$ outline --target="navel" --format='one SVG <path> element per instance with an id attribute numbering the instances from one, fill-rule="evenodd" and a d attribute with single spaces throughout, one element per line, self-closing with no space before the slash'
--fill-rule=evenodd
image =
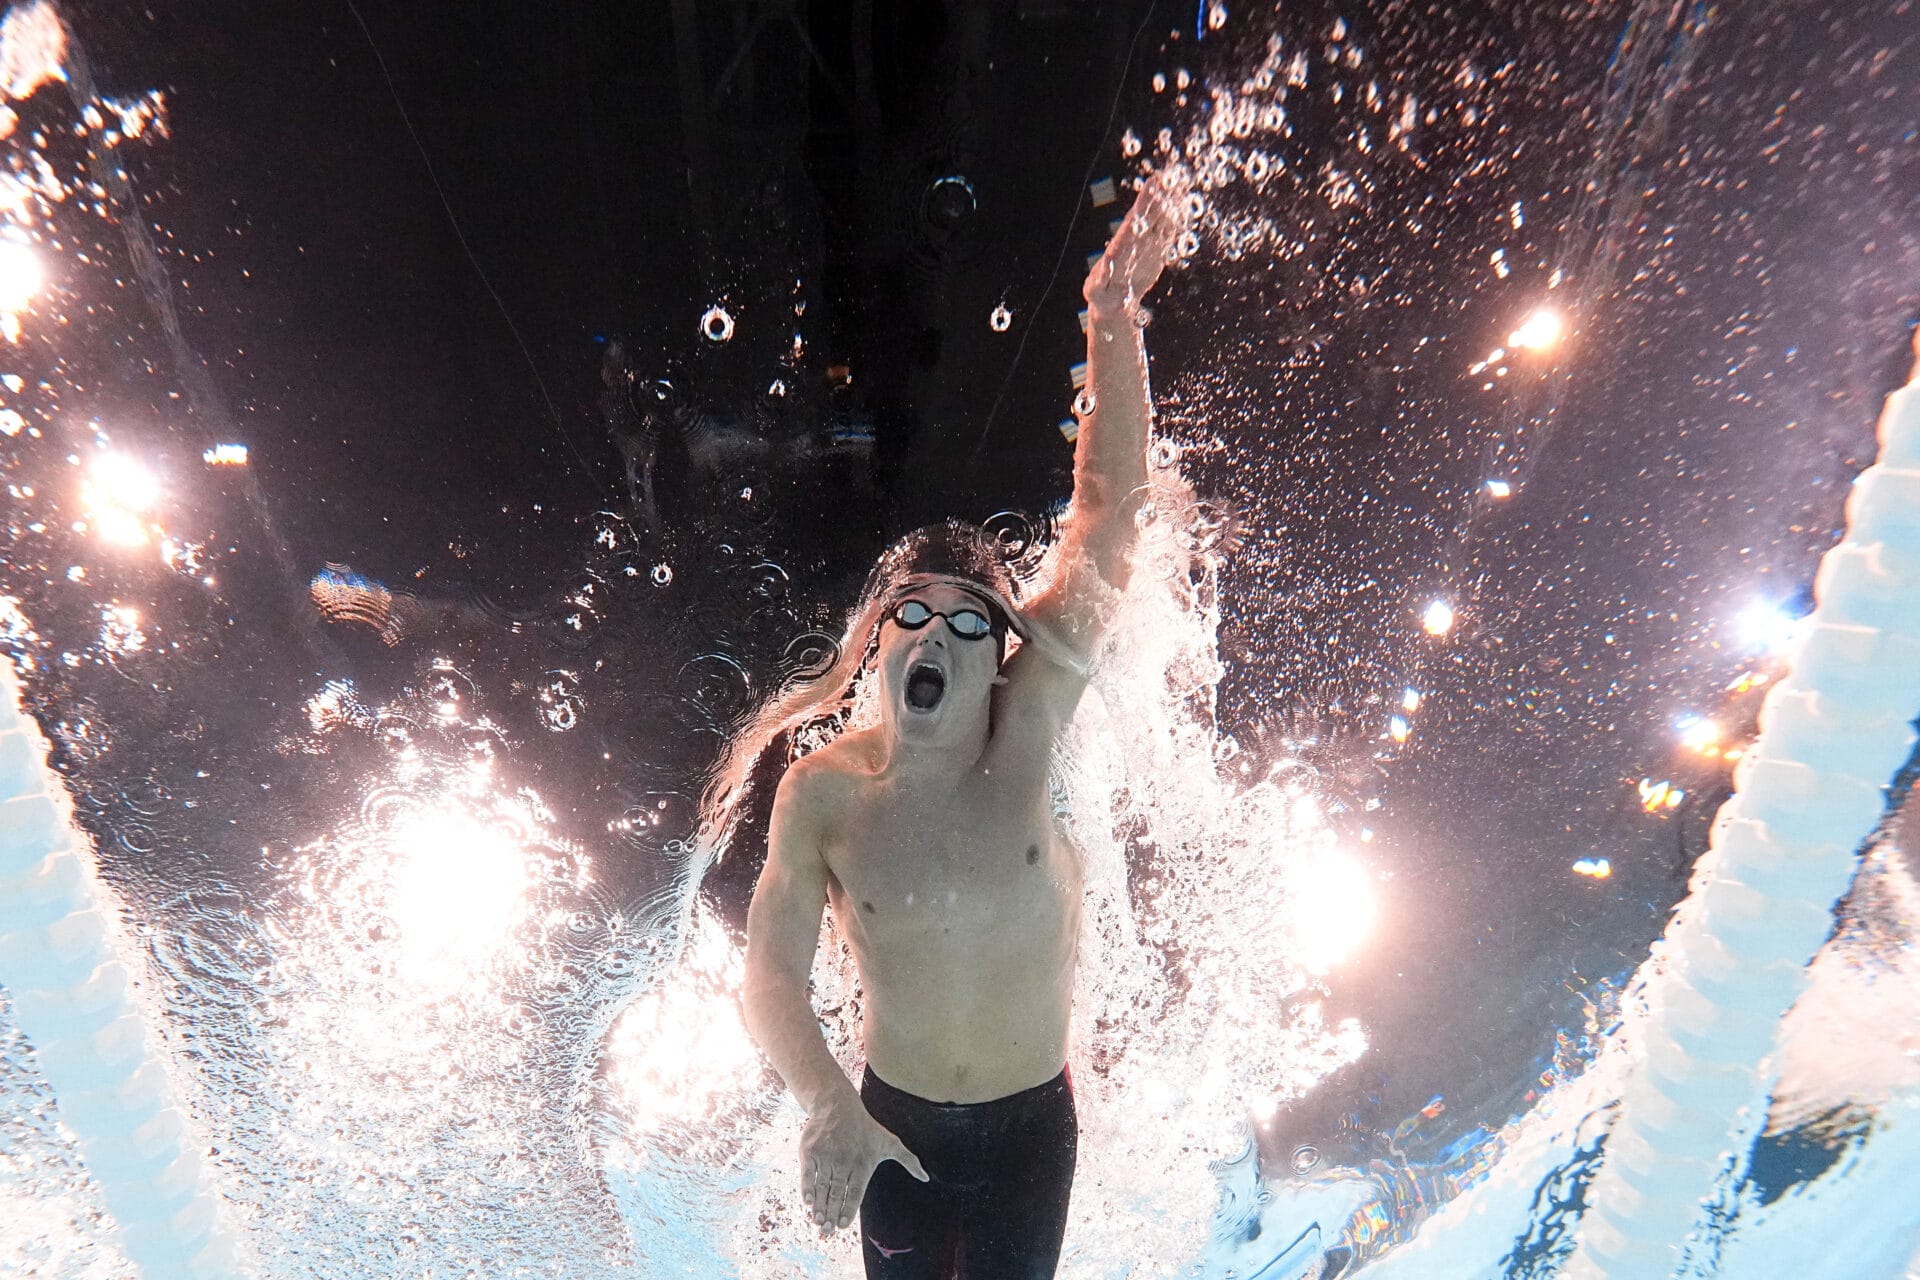
<path id="1" fill-rule="evenodd" d="M 869 901 L 862 901 L 862 908 L 869 914 L 875 913 L 875 906 Z"/>
<path id="2" fill-rule="evenodd" d="M 1030 845 L 1026 854 L 1026 861 L 1029 866 L 1037 865 L 1039 858 L 1039 850 L 1037 845 Z"/>

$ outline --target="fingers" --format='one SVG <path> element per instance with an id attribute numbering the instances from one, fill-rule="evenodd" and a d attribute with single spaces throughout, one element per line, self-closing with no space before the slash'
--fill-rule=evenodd
<path id="1" fill-rule="evenodd" d="M 853 1172 L 849 1169 L 818 1162 L 809 1167 L 803 1179 L 803 1198 L 810 1219 L 825 1232 L 847 1225 L 857 1201 L 849 1206 L 848 1186 Z"/>
<path id="2" fill-rule="evenodd" d="M 852 1169 L 837 1170 L 828 1181 L 825 1202 L 819 1220 L 824 1232 L 828 1232 L 849 1225 L 855 1206 L 850 1203 L 850 1181 L 852 1177 Z M 861 1179 L 863 1193 L 865 1179 Z"/>
<path id="3" fill-rule="evenodd" d="M 805 1199 L 810 1218 L 817 1224 L 824 1224 L 832 1181 L 830 1169 L 825 1162 L 815 1162 L 810 1168 L 805 1184 Z"/>

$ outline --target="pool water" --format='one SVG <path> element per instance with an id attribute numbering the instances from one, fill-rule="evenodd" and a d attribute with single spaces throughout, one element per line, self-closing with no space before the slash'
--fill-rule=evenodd
<path id="1" fill-rule="evenodd" d="M 1596 1205 L 1625 1206 L 1607 1141 L 1647 1121 L 1644 1082 L 1728 835 L 1707 849 L 1771 692 L 1806 662 L 1820 558 L 1841 539 L 1885 399 L 1907 380 L 1920 297 L 1919 48 L 1906 0 L 1757 10 L 1671 4 L 928 6 L 913 16 L 728 6 L 477 8 L 464 29 L 376 10 L 125 13 L 37 1 L 4 17 L 0 267 L 0 631 L 109 929 L 153 1089 L 182 1120 L 147 1151 L 198 1155 L 191 1232 L 218 1230 L 238 1272 L 270 1276 L 856 1275 L 856 1242 L 809 1231 L 797 1193 L 800 1113 L 748 1039 L 737 1006 L 763 801 L 723 861 L 696 838 L 701 787 L 720 745 L 761 697 L 832 662 L 842 613 L 876 551 L 898 531 L 953 512 L 987 525 L 1031 585 L 1059 528 L 1085 371 L 1077 282 L 1142 172 L 1183 167 L 1191 222 L 1146 327 L 1157 416 L 1136 565 L 1052 782 L 1088 882 L 1070 1060 L 1083 1132 L 1062 1276 L 1538 1278 L 1596 1273 Z M 1920 990 L 1912 758 L 1891 760 L 1791 977 L 1667 1258 L 1683 1276 L 1920 1276 Z M 130 1277 L 161 1236 L 121 1222 L 131 1177 L 31 1026 L 56 1014 L 0 985 L 0 1275 Z M 824 1035 L 857 1071 L 860 984 L 829 922 L 814 979 Z M 1897 679 L 1851 696 L 1913 719 Z"/>

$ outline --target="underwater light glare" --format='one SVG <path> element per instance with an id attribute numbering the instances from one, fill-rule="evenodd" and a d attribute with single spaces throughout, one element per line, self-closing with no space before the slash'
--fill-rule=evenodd
<path id="1" fill-rule="evenodd" d="M 149 526 L 143 516 L 157 504 L 160 494 L 159 482 L 152 472 L 136 459 L 120 453 L 106 453 L 94 458 L 82 487 L 82 499 L 90 524 L 103 540 L 122 545 L 142 545 L 149 539 Z"/>
<path id="2" fill-rule="evenodd" d="M 1803 628 L 1803 620 L 1779 605 L 1757 602 L 1741 612 L 1734 622 L 1742 644 L 1750 649 L 1776 654 L 1784 653 Z"/>
<path id="3" fill-rule="evenodd" d="M 744 978 L 744 954 L 717 920 L 703 914 L 695 919 L 683 961 L 657 988 L 638 999 L 621 1014 L 610 1033 L 606 1061 L 609 1080 L 632 1121 L 645 1131 L 669 1122 L 697 1119 L 741 1100 L 762 1078 L 761 1058 L 742 1020 L 739 997 Z"/>
<path id="4" fill-rule="evenodd" d="M 1293 918 L 1296 939 L 1301 949 L 1300 964 L 1311 972 L 1323 972 L 1345 960 L 1370 934 L 1378 914 L 1378 901 L 1365 869 L 1354 858 L 1338 852 L 1325 852 L 1312 857 L 1297 873 Z"/>
<path id="5" fill-rule="evenodd" d="M 1510 348 L 1540 351 L 1548 349 L 1557 344 L 1564 331 L 1564 323 L 1558 312 L 1549 307 L 1540 307 L 1530 314 L 1520 327 L 1511 334 L 1507 344 Z"/>
<path id="6" fill-rule="evenodd" d="M 1721 728 L 1713 720 L 1695 715 L 1685 715 L 1676 720 L 1676 728 L 1682 745 L 1691 750 L 1705 752 L 1716 746 L 1721 739 Z"/>
<path id="7" fill-rule="evenodd" d="M 27 308 L 44 281 L 44 272 L 37 255 L 26 245 L 10 240 L 0 240 L 0 312 L 17 312 Z"/>
<path id="8" fill-rule="evenodd" d="M 1451 629 L 1455 620 L 1455 611 L 1449 603 L 1443 600 L 1434 600 L 1427 605 L 1422 617 L 1423 628 L 1429 634 L 1437 637 L 1446 635 Z"/>
<path id="9" fill-rule="evenodd" d="M 409 817 L 388 839 L 394 863 L 388 908 L 399 930 L 406 966 L 421 980 L 433 982 L 439 974 L 457 981 L 485 959 L 516 925 L 532 882 L 525 851 L 505 831 L 453 810 L 435 809 Z"/>

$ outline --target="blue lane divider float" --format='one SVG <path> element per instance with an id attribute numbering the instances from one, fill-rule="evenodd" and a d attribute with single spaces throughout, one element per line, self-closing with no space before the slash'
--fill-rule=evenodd
<path id="1" fill-rule="evenodd" d="M 1835 904 L 1852 882 L 1859 852 L 1885 813 L 1887 784 L 1913 752 L 1920 707 L 1920 374 L 1889 396 L 1879 424 L 1879 460 L 1858 477 L 1848 498 L 1846 536 L 1823 557 L 1815 583 L 1816 607 L 1790 659 L 1790 672 L 1764 700 L 1758 738 L 1735 770 L 1736 793 L 1718 812 L 1696 886 L 1663 940 L 1666 968 L 1649 982 L 1637 1065 L 1595 1179 L 1567 1280 L 1666 1280 L 1680 1263 L 1685 1240 L 1745 1124 L 1765 1114 L 1767 1086 L 1759 1066 L 1773 1048 L 1778 1024 L 1806 984 L 1806 966 L 1831 931 Z"/>
<path id="2" fill-rule="evenodd" d="M 207 1183 L 187 1119 L 173 1100 L 165 1061 L 133 1000 L 127 966 L 116 957 L 117 907 L 94 873 L 90 838 L 74 823 L 68 795 L 46 764 L 47 746 L 36 724 L 26 716 L 12 665 L 0 657 L 0 797 L 0 901 L 0 983 L 11 997 L 13 1016 L 34 1047 L 37 1066 L 55 1091 L 61 1121 L 75 1134 L 84 1160 L 119 1228 L 118 1245 L 148 1280 L 224 1280 L 245 1274 L 237 1264 L 235 1241 L 217 1225 L 219 1198 Z"/>

